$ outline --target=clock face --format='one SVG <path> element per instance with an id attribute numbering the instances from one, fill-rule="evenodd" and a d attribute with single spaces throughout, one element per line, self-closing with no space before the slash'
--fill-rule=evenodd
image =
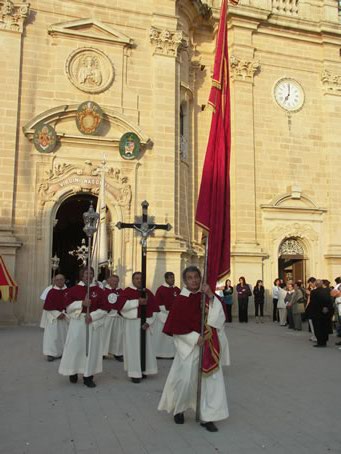
<path id="1" fill-rule="evenodd" d="M 302 107 L 304 102 L 304 92 L 302 86 L 298 82 L 293 79 L 287 78 L 283 78 L 276 82 L 274 89 L 274 97 L 279 106 L 285 110 L 291 112 L 299 111 Z"/>

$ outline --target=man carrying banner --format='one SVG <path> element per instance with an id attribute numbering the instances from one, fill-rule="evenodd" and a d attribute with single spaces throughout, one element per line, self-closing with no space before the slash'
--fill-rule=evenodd
<path id="1" fill-rule="evenodd" d="M 229 416 L 224 381 L 221 365 L 229 365 L 229 354 L 227 341 L 224 331 L 225 315 L 221 301 L 216 297 L 208 285 L 204 285 L 201 291 L 201 273 L 197 267 L 189 266 L 183 272 L 183 279 L 185 286 L 181 291 L 180 295 L 175 299 L 164 327 L 164 333 L 173 337 L 176 350 L 175 357 L 166 382 L 159 405 L 157 410 L 165 410 L 169 413 L 173 411 L 175 424 L 184 424 L 184 412 L 189 409 L 196 410 L 198 370 L 200 346 L 203 346 L 202 379 L 200 410 L 200 424 L 212 433 L 218 430 L 214 422 L 227 418 Z M 206 319 L 204 337 L 200 337 L 201 313 L 201 303 L 202 291 L 206 296 Z"/>

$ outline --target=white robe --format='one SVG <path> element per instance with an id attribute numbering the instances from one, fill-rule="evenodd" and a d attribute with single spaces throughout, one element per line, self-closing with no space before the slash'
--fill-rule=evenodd
<path id="1" fill-rule="evenodd" d="M 112 310 L 106 314 L 104 319 L 103 330 L 103 355 L 106 356 L 109 354 L 109 348 L 112 331 L 113 325 L 113 317 L 116 316 L 117 312 L 116 310 Z M 118 295 L 115 294 L 115 293 L 111 293 L 113 294 L 108 295 L 108 301 L 112 304 L 114 304 L 117 300 Z M 107 286 L 106 286 L 106 288 L 111 288 Z"/>
<path id="2" fill-rule="evenodd" d="M 137 317 L 138 313 L 139 299 L 127 301 L 121 311 L 121 313 L 124 318 L 124 337 L 123 344 L 124 366 L 124 370 L 126 370 L 129 378 L 142 378 L 140 351 L 140 335 L 141 319 Z M 157 374 L 158 371 L 156 357 L 153 349 L 152 336 L 153 324 L 157 315 L 154 312 L 153 317 L 147 318 L 146 322 L 150 325 L 146 332 L 146 369 L 144 374 L 148 375 Z"/>
<path id="3" fill-rule="evenodd" d="M 66 318 L 59 320 L 57 319 L 62 312 L 56 310 L 54 311 L 46 311 L 47 313 L 46 322 L 43 339 L 43 354 L 48 356 L 59 357 L 62 355 L 67 335 L 68 327 L 68 321 Z"/>
<path id="4" fill-rule="evenodd" d="M 60 375 L 70 376 L 78 373 L 82 374 L 86 377 L 102 372 L 102 368 L 103 336 L 102 332 L 106 311 L 101 309 L 91 312 L 92 321 L 89 325 L 89 351 L 86 358 L 86 327 L 85 318 L 86 314 L 81 313 L 82 307 L 82 301 L 75 301 L 67 307 L 67 313 L 70 317 L 70 324 L 62 357 L 59 369 Z"/>
<path id="5" fill-rule="evenodd" d="M 174 414 L 181 413 L 189 409 L 196 411 L 197 383 L 198 377 L 199 347 L 197 343 L 200 334 L 194 331 L 185 335 L 173 335 L 176 352 L 174 360 L 172 365 L 159 403 L 158 410 L 165 410 Z M 216 372 L 208 376 L 202 375 L 201 405 L 200 418 L 202 422 L 217 421 L 229 417 L 224 379 L 221 366 L 230 364 L 228 342 L 224 331 L 225 315 L 220 301 L 215 297 L 213 303 L 209 306 L 208 324 L 218 330 L 218 335 L 221 349 L 220 356 L 220 367 Z M 181 295 L 189 296 L 190 292 L 186 289 L 182 289 Z"/>
<path id="6" fill-rule="evenodd" d="M 47 310 L 46 312 L 43 308 L 40 324 L 40 328 L 45 329 L 47 322 Z M 44 290 L 40 296 L 40 300 L 44 302 L 45 302 L 48 293 L 52 288 L 53 286 L 51 285 L 44 289 Z"/>
<path id="7" fill-rule="evenodd" d="M 157 314 L 153 329 L 153 338 L 154 350 L 157 358 L 173 358 L 175 354 L 175 350 L 173 337 L 164 334 L 163 331 L 164 325 L 168 316 L 169 312 L 164 305 L 159 306 L 160 310 Z"/>
<path id="8" fill-rule="evenodd" d="M 109 344 L 109 353 L 114 355 L 117 356 L 122 356 L 123 354 L 124 329 L 124 325 L 125 321 L 124 320 L 121 316 L 117 314 L 117 315 L 113 317 L 113 323 L 111 332 L 111 336 Z"/>

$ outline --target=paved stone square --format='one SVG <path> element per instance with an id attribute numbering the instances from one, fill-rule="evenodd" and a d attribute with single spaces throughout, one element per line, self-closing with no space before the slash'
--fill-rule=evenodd
<path id="1" fill-rule="evenodd" d="M 171 416 L 156 410 L 171 361 L 158 360 L 159 374 L 137 385 L 130 382 L 124 373 L 122 364 L 114 360 L 105 360 L 103 374 L 96 377 L 97 389 L 88 389 L 81 382 L 73 385 L 57 373 L 59 361 L 48 363 L 42 355 L 42 330 L 36 327 L 0 327 L 1 388 L 0 437 L 0 454 L 131 454 L 135 453 L 162 454 L 212 453 L 245 454 L 279 454 L 296 453 L 305 454 L 341 453 L 341 438 L 340 373 L 341 351 L 336 346 L 333 335 L 326 350 L 313 348 L 307 331 L 293 332 L 270 322 L 258 325 L 252 320 L 248 325 L 235 322 L 227 327 L 232 363 L 225 371 L 230 418 L 218 424 L 219 432 L 212 435 L 195 423 L 193 414 L 186 415 L 186 423 L 182 426 L 175 425 Z"/>

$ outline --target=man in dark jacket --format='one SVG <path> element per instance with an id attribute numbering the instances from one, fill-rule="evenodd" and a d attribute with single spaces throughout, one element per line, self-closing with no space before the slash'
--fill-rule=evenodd
<path id="1" fill-rule="evenodd" d="M 329 337 L 329 324 L 331 314 L 333 310 L 333 307 L 330 295 L 330 290 L 322 286 L 322 280 L 317 280 L 315 289 L 311 291 L 309 309 L 309 315 L 311 318 L 313 323 L 315 335 L 317 339 L 317 344 L 313 347 L 326 347 L 327 342 Z"/>

